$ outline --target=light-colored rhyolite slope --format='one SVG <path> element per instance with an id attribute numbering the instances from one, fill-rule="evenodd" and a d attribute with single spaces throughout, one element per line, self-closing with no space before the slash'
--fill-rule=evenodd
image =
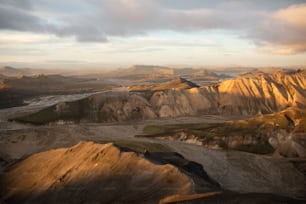
<path id="1" fill-rule="evenodd" d="M 213 114 L 254 115 L 260 113 L 270 113 L 275 111 L 279 111 L 291 106 L 304 107 L 306 106 L 306 71 L 300 71 L 292 73 L 278 72 L 271 74 L 261 73 L 257 73 L 246 75 L 233 79 L 224 81 L 217 85 L 185 90 L 175 90 L 159 92 L 155 92 L 151 98 L 150 101 L 156 111 L 160 117 L 167 117 L 184 115 L 205 114 Z"/>

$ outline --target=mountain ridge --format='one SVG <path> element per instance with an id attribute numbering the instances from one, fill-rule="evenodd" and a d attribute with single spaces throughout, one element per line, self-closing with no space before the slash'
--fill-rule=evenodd
<path id="1" fill-rule="evenodd" d="M 142 92 L 119 92 L 114 91 L 93 95 L 80 101 L 70 102 L 64 102 L 48 108 L 54 116 L 53 120 L 65 118 L 70 113 L 78 116 L 86 121 L 104 122 L 138 120 L 156 118 L 161 118 L 208 114 L 241 115 L 254 115 L 270 113 L 280 111 L 290 107 L 306 108 L 306 71 L 299 71 L 301 72 L 289 73 L 278 72 L 274 74 L 259 74 L 248 76 L 239 77 L 235 79 L 226 80 L 218 84 L 198 88 L 182 89 L 176 89 Z M 24 118 L 18 118 L 19 121 L 31 121 L 33 114 Z M 60 111 L 63 107 L 66 111 Z"/>
<path id="2" fill-rule="evenodd" d="M 138 153 L 132 151 L 124 150 L 111 143 L 105 144 L 99 144 L 91 142 L 81 142 L 74 146 L 69 148 L 61 148 L 35 154 L 12 166 L 8 169 L 5 175 L 0 178 L 2 201 L 10 203 L 22 202 L 49 203 L 67 202 L 82 203 L 83 198 L 88 202 L 100 202 L 105 203 L 112 202 L 137 203 L 141 202 L 146 203 L 156 203 L 164 197 L 174 194 L 189 194 L 195 192 L 197 184 L 189 177 L 192 173 L 187 173 L 170 163 L 162 163 L 167 160 L 157 159 L 164 153 L 159 153 L 154 162 L 147 158 L 148 156 Z M 206 182 L 203 178 L 196 178 L 201 181 L 201 190 L 205 189 L 209 191 L 220 189 L 218 185 L 210 181 L 208 177 Z M 175 162 L 181 160 L 182 168 L 188 161 L 181 157 L 171 153 L 165 153 L 167 159 L 173 158 Z"/>

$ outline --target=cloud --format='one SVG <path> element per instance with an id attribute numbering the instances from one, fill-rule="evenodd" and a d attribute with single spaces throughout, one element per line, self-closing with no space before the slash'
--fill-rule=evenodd
<path id="1" fill-rule="evenodd" d="M 240 1 L 236 0 L 228 1 L 217 0 L 219 1 L 175 0 L 82 0 L 69 1 L 68 6 L 59 0 L 48 1 L 44 0 L 37 1 L 25 0 L 9 0 L 11 1 L 0 0 L 0 29 L 29 32 L 54 34 L 60 37 L 69 37 L 73 36 L 80 42 L 106 42 L 113 37 L 125 37 L 150 34 L 152 31 L 169 30 L 180 32 L 190 32 L 208 30 L 220 30 L 233 31 L 253 42 L 261 49 L 276 54 L 294 54 L 306 51 L 306 20 L 306 4 L 301 3 L 293 5 L 289 4 L 300 2 L 299 0 L 287 1 L 280 1 L 280 3 L 267 3 L 266 9 L 262 8 L 252 1 Z"/>
<path id="2" fill-rule="evenodd" d="M 59 27 L 54 30 L 55 34 L 60 37 L 64 37 L 75 36 L 78 41 L 81 42 L 106 42 L 108 41 L 106 36 L 104 32 L 101 28 L 89 23 L 90 22 L 87 18 L 87 20 L 80 18 L 82 19 L 71 21 L 69 23 Z M 95 22 L 96 21 L 91 21 L 93 22 Z"/>
<path id="3" fill-rule="evenodd" d="M 306 51 L 306 4 L 301 4 L 297 5 L 293 5 L 287 8 L 283 9 L 270 13 L 265 13 L 265 20 L 253 28 L 249 36 L 266 52 L 270 52 L 274 54 L 281 54 L 286 55 L 291 54 L 295 54 Z"/>
<path id="4" fill-rule="evenodd" d="M 236 11 L 218 11 L 214 9 L 205 8 L 203 3 L 199 4 L 200 8 L 196 9 L 178 9 L 173 2 L 171 7 L 165 7 L 161 0 L 106 0 L 102 1 L 96 0 L 82 0 L 79 7 L 83 4 L 90 8 L 92 8 L 78 15 L 63 12 L 50 14 L 52 12 L 56 12 L 54 8 L 59 7 L 60 1 L 51 1 L 56 5 L 51 5 L 43 1 L 37 1 L 35 6 L 28 4 L 28 7 L 36 8 L 36 11 L 31 10 L 27 11 L 15 10 L 11 7 L 7 9 L 6 4 L 1 4 L 2 13 L 3 19 L 0 23 L 0 29 L 8 29 L 22 31 L 45 32 L 50 32 L 62 37 L 75 36 L 78 41 L 85 42 L 106 42 L 108 37 L 119 36 L 123 36 L 144 35 L 152 31 L 161 30 L 174 30 L 179 32 L 194 31 L 206 29 L 230 28 L 239 26 L 241 27 L 246 24 L 242 22 L 238 24 L 230 21 L 231 17 L 235 21 L 240 19 L 248 19 L 244 12 L 239 12 L 239 16 Z M 49 9 L 45 7 L 50 7 L 48 14 L 48 20 L 45 16 L 46 14 L 37 12 L 40 10 L 45 11 Z M 21 7 L 21 4 L 16 7 Z"/>
<path id="5" fill-rule="evenodd" d="M 306 27 L 306 2 L 305 4 L 293 5 L 285 9 L 282 9 L 274 13 L 273 16 L 275 19 L 280 20 L 289 24 L 292 25 L 299 27 Z"/>
<path id="6" fill-rule="evenodd" d="M 1 8 L 0 6 L 0 29 L 5 30 L 27 31 L 34 32 L 42 32 L 46 30 L 44 28 L 45 26 L 43 22 L 40 18 L 33 15 L 31 15 L 25 12 L 20 10 L 16 10 L 12 8 Z"/>
<path id="7" fill-rule="evenodd" d="M 0 5 L 3 7 L 9 7 L 17 9 L 26 10 L 31 10 L 33 8 L 31 3 L 30 0 L 8 0 L 10 1 L 6 0 L 0 0 Z"/>
<path id="8" fill-rule="evenodd" d="M 38 34 L 28 33 L 26 32 L 22 33 L 6 32 L 2 32 L 4 33 L 0 33 L 0 43 L 1 45 L 8 44 L 12 45 L 13 44 L 37 44 L 49 42 L 52 40 L 56 40 L 58 39 L 56 36 L 52 35 Z"/>
<path id="9" fill-rule="evenodd" d="M 304 52 L 306 51 L 306 43 L 302 44 L 294 44 L 283 46 L 278 46 L 274 47 L 272 46 L 273 50 L 272 48 L 272 52 L 273 54 L 288 55 L 295 54 L 299 53 Z"/>

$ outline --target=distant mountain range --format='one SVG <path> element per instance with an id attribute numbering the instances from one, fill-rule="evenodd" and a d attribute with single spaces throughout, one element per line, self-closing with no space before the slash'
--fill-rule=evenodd
<path id="1" fill-rule="evenodd" d="M 200 87 L 200 86 L 188 80 L 181 77 L 179 77 L 167 83 L 156 84 L 146 85 L 136 85 L 128 86 L 128 89 L 131 91 L 149 91 L 149 90 L 153 91 L 162 90 L 181 89 L 188 89 L 193 88 Z"/>
<path id="2" fill-rule="evenodd" d="M 25 68 L 23 68 L 19 69 L 8 66 L 4 66 L 6 67 L 0 67 L 0 73 L 1 75 L 10 76 L 16 76 L 29 75 L 33 74 L 33 69 Z"/>
<path id="3" fill-rule="evenodd" d="M 169 79 L 174 79 L 180 77 L 186 78 L 192 80 L 197 80 L 218 81 L 219 79 L 232 78 L 228 75 L 224 74 L 217 74 L 213 71 L 201 69 L 191 68 L 170 68 L 168 67 L 154 66 L 137 65 L 129 68 L 110 71 L 102 75 L 102 77 L 118 78 L 123 79 L 132 80 L 136 80 L 140 82 L 148 83 L 146 82 L 155 83 L 169 81 Z"/>

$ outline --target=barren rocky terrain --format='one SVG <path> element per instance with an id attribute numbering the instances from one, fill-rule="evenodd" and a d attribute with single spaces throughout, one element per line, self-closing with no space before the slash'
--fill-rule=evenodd
<path id="1" fill-rule="evenodd" d="M 37 203 L 84 203 L 88 202 L 107 203 L 227 203 L 304 203 L 306 198 L 305 155 L 305 141 L 306 71 L 281 71 L 269 73 L 256 71 L 239 77 L 205 86 L 197 87 L 189 80 L 183 79 L 152 85 L 142 84 L 116 88 L 97 93 L 39 96 L 28 101 L 29 105 L 4 109 L 0 109 L 0 157 L 1 171 L 0 182 L 1 186 L 0 201 L 6 203 L 32 202 Z M 159 70 L 160 74 L 169 74 L 169 69 L 165 73 Z"/>

